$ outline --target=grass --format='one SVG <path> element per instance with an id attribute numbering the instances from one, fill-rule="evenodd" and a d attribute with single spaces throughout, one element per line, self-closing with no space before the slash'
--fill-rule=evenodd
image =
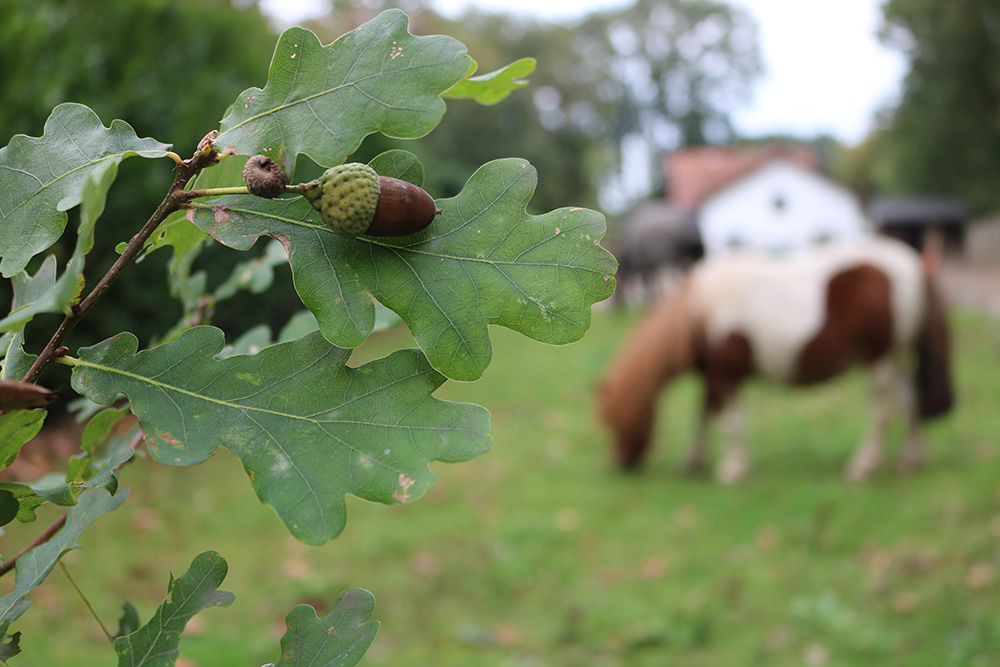
<path id="1" fill-rule="evenodd" d="M 419 503 L 386 508 L 351 499 L 347 530 L 323 548 L 307 548 L 289 538 L 271 511 L 259 505 L 236 458 L 222 451 L 206 465 L 172 470 L 146 460 L 126 468 L 122 484 L 131 488 L 130 502 L 89 529 L 66 563 L 105 621 L 114 624 L 123 599 L 131 600 L 146 621 L 165 593 L 169 570 L 180 575 L 201 550 L 217 549 L 231 565 L 224 588 L 237 594 L 233 607 L 198 614 L 181 646 L 186 665 L 247 667 L 277 660 L 284 615 L 295 603 L 309 602 L 324 614 L 342 589 L 357 585 L 373 591 L 382 628 L 363 665 L 517 665 L 614 666 L 869 665 L 944 666 L 1000 664 L 1000 409 L 1000 323 L 973 313 L 956 314 L 958 411 L 927 430 L 931 461 L 926 470 L 906 476 L 889 469 L 868 484 L 849 485 L 840 473 L 867 419 L 865 378 L 857 374 L 818 388 L 795 392 L 755 383 L 744 393 L 753 470 L 746 483 L 729 488 L 676 472 L 693 429 L 698 387 L 693 378 L 678 382 L 666 393 L 652 461 L 639 475 L 623 475 L 609 468 L 608 441 L 595 420 L 593 388 L 634 314 L 599 311 L 590 334 L 577 344 L 555 349 L 494 328 L 494 360 L 481 382 L 443 386 L 439 397 L 485 404 L 493 414 L 494 449 L 472 463 L 433 466 L 440 480 Z M 60 571 L 31 595 L 35 605 L 12 629 L 23 631 L 24 654 L 13 665 L 113 665 L 113 652 Z M 404 333 L 394 332 L 374 340 L 358 354 L 367 358 L 408 343 Z"/>

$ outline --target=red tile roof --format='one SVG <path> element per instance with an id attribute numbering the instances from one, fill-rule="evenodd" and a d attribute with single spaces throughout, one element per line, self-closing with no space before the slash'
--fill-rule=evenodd
<path id="1" fill-rule="evenodd" d="M 818 159 L 812 150 L 805 146 L 770 145 L 759 147 L 734 148 L 718 147 L 702 147 L 678 150 L 664 157 L 664 169 L 667 197 L 671 203 L 685 210 L 694 211 L 715 192 L 768 162 L 779 158 L 789 160 L 807 169 L 817 169 Z"/>

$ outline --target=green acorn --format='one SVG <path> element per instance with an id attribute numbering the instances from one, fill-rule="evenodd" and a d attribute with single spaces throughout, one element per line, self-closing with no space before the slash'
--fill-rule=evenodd
<path id="1" fill-rule="evenodd" d="M 359 163 L 347 163 L 330 168 L 319 178 L 301 186 L 299 190 L 312 205 L 332 231 L 343 236 L 354 237 L 364 234 L 376 236 L 400 236 L 414 233 L 427 227 L 439 211 L 430 195 L 420 187 L 398 179 L 378 175 L 370 166 Z"/>

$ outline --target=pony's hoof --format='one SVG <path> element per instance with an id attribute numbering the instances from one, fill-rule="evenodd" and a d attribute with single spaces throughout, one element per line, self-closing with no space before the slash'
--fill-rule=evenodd
<path id="1" fill-rule="evenodd" d="M 749 470 L 749 466 L 745 461 L 731 460 L 723 460 L 717 467 L 715 473 L 715 478 L 717 482 L 724 484 L 735 484 L 745 479 Z"/>
<path id="2" fill-rule="evenodd" d="M 845 477 L 849 482 L 856 483 L 866 482 L 876 470 L 878 466 L 866 464 L 857 464 L 853 462 L 845 468 Z"/>

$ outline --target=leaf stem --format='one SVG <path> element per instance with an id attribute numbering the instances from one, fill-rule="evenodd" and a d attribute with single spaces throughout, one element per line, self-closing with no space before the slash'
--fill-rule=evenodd
<path id="1" fill-rule="evenodd" d="M 158 226 L 172 213 L 180 208 L 184 201 L 181 196 L 182 190 L 199 171 L 215 163 L 216 152 L 212 146 L 214 131 L 203 139 L 193 157 L 178 164 L 174 181 L 163 200 L 142 228 L 128 243 L 125 249 L 108 271 L 81 302 L 73 307 L 70 315 L 66 316 L 45 347 L 22 379 L 26 382 L 34 383 L 55 358 L 60 357 L 58 350 L 79 321 L 119 276 L 125 266 L 137 256 Z"/>
<path id="2" fill-rule="evenodd" d="M 197 198 L 215 197 L 228 195 L 251 194 L 246 186 L 234 186 L 232 187 L 210 188 L 178 192 L 177 199 L 183 204 Z M 285 185 L 285 192 L 297 194 L 301 193 L 301 189 L 304 184 Z"/>
<path id="3" fill-rule="evenodd" d="M 246 194 L 250 194 L 248 188 L 244 186 L 232 186 L 234 187 L 210 188 L 186 191 L 178 193 L 178 197 L 182 202 L 186 202 L 192 199 L 208 197 L 214 197 L 227 195 Z"/>
<path id="4" fill-rule="evenodd" d="M 60 559 L 59 564 L 63 572 L 94 618 L 112 645 L 114 644 L 114 639 L 106 627 L 97 614 L 90 602 L 74 580 L 65 564 Z"/>

